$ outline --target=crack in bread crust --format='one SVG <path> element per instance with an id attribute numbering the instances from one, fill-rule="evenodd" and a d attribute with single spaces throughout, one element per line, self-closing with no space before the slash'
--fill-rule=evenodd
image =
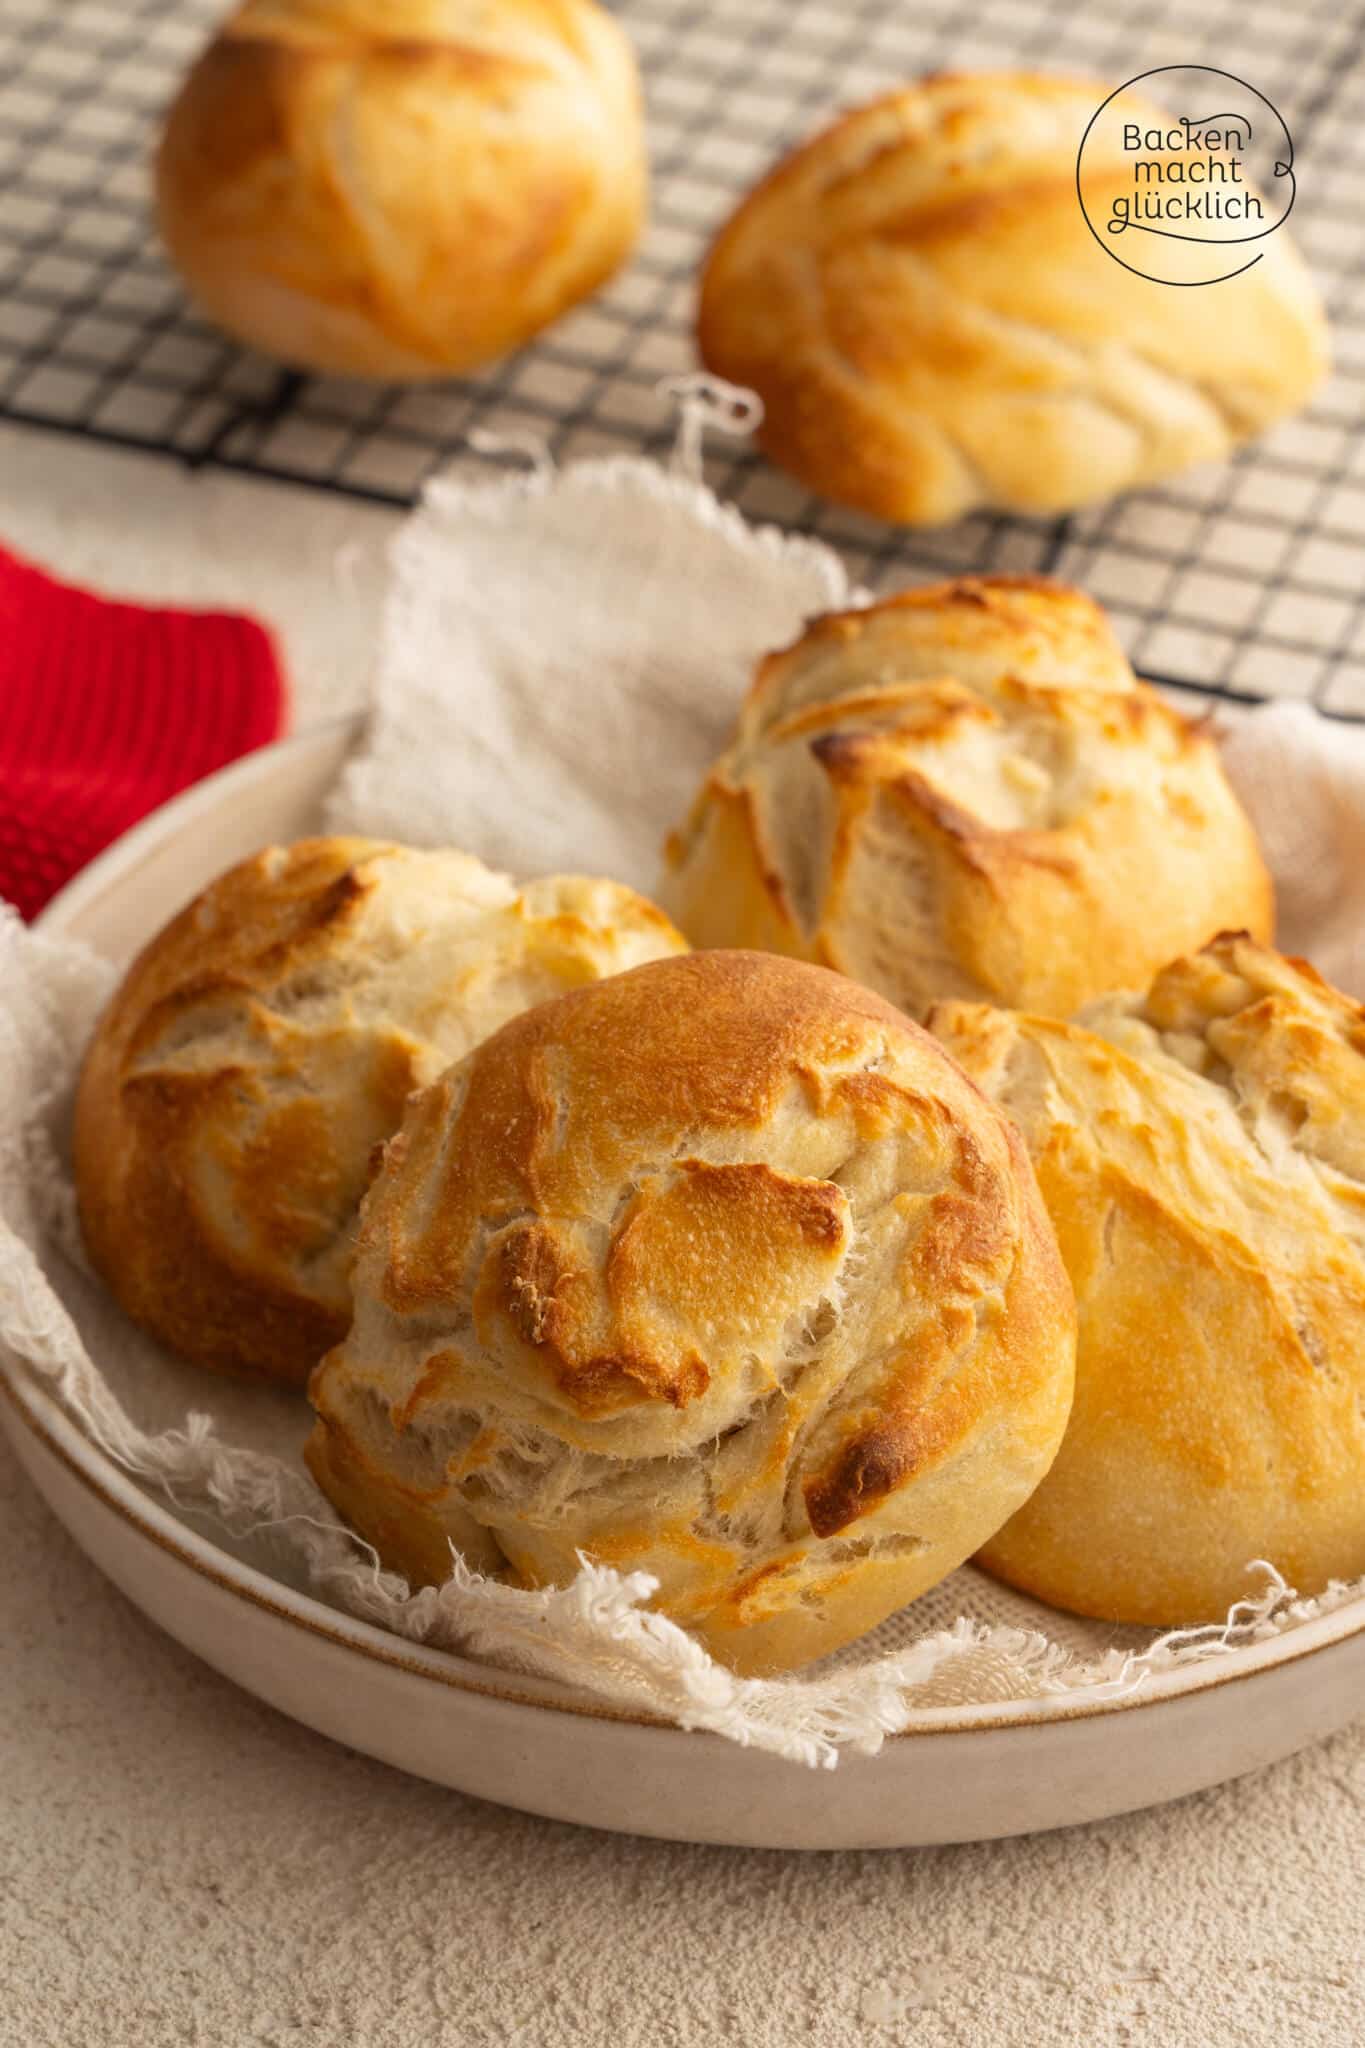
<path id="1" fill-rule="evenodd" d="M 760 662 L 732 742 L 711 770 L 682 829 L 669 840 L 666 902 L 697 945 L 754 945 L 826 964 L 876 988 L 914 1015 L 940 996 L 985 999 L 1064 1016 L 1111 988 L 1141 985 L 1165 961 L 1232 925 L 1270 936 L 1272 888 L 1251 827 L 1226 780 L 1210 733 L 1184 719 L 1134 676 L 1100 609 L 1080 593 L 1040 578 L 964 578 L 814 621 L 796 643 Z"/>
<path id="2" fill-rule="evenodd" d="M 187 1357 L 225 1371 L 262 1374 L 298 1385 L 349 1322 L 349 1266 L 360 1201 L 381 1148 L 400 1124 L 407 1096 L 515 1012 L 568 986 L 684 945 L 656 908 L 615 883 L 552 876 L 520 890 L 469 856 L 338 837 L 267 850 L 224 875 L 169 924 L 133 965 L 97 1029 L 83 1067 L 75 1126 L 77 1182 L 85 1235 L 95 1263 L 126 1310 Z"/>
<path id="3" fill-rule="evenodd" d="M 389 1536 L 388 1561 L 428 1576 L 435 1527 L 456 1540 L 471 1518 L 521 1584 L 571 1578 L 579 1551 L 659 1579 L 659 1603 L 739 1669 L 786 1669 L 859 1633 L 958 1563 L 1039 1476 L 1061 1432 L 1070 1370 L 1070 1301 L 1024 1153 L 1010 1131 L 915 1027 L 876 996 L 819 969 L 770 956 L 715 952 L 648 966 L 563 997 L 511 1023 L 413 1104 L 367 1201 L 357 1259 L 353 1328 L 314 1375 L 313 1470 L 330 1491 L 331 1444 L 345 1440 L 347 1471 L 366 1471 L 380 1521 L 391 1531 L 395 1429 L 451 1444 L 440 1496 L 401 1509 L 424 1525 L 407 1547 Z M 344 1509 L 370 1534 L 349 1484 Z"/>
<path id="4" fill-rule="evenodd" d="M 1108 1620 L 1172 1627 L 1218 1619 L 1245 1591 L 1248 1562 L 1269 1558 L 1304 1595 L 1365 1571 L 1365 1012 L 1308 968 L 1234 932 L 1165 967 L 1142 993 L 1093 1003 L 1072 1024 L 953 1002 L 937 1007 L 929 1024 L 977 1082 L 1016 1120 L 1030 1149 L 1078 1299 L 1077 1400 L 1060 1454 L 1036 1494 L 984 1547 L 983 1563 L 1039 1598 Z"/>

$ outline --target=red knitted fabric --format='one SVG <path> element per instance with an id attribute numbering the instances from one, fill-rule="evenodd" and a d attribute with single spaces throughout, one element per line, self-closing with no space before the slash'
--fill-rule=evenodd
<path id="1" fill-rule="evenodd" d="M 85 863 L 150 810 L 196 780 L 280 734 L 288 704 L 281 668 L 269 633 L 245 616 L 114 603 L 64 584 L 0 548 L 0 891 L 29 918 Z"/>

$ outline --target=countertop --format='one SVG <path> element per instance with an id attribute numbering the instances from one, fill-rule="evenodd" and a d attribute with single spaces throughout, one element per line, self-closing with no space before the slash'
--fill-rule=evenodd
<path id="1" fill-rule="evenodd" d="M 1352 2048 L 1365 2036 L 1365 1723 L 1267 1772 L 1161 1810 L 1044 1837 L 924 1851 L 799 1856 L 658 1844 L 546 1823 L 430 1787 L 333 1745 L 260 1706 L 156 1633 L 69 1541 L 0 1446 L 0 1640 L 5 1647 L 0 1735 L 0 2044 L 36 2048 L 228 2048 L 415 2048 L 415 2044 L 685 2048 L 713 2043 L 1022 2048 L 1054 2043 L 1263 2048 L 1288 2040 Z M 392 513 L 245 479 L 187 474 L 153 459 L 12 430 L 0 433 L 0 537 L 59 573 L 117 594 L 248 607 L 277 628 L 292 679 L 297 727 L 363 703 Z"/>

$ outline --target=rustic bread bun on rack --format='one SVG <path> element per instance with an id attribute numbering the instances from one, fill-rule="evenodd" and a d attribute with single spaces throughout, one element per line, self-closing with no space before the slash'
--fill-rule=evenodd
<path id="1" fill-rule="evenodd" d="M 1072 1372 L 1073 1305 L 1019 1137 L 927 1036 L 872 993 L 810 966 L 759 954 L 714 953 L 655 962 L 524 1013 L 415 1099 L 366 1201 L 355 1269 L 353 1326 L 310 1383 L 319 1419 L 307 1455 L 321 1487 L 387 1563 L 420 1584 L 449 1576 L 451 1544 L 471 1564 L 531 1587 L 573 1579 L 579 1553 L 659 1580 L 656 1603 L 740 1672 L 776 1671 L 809 1662 L 866 1631 L 956 1567 L 1030 1492 L 1048 1466 L 1066 1421 Z"/>
<path id="2" fill-rule="evenodd" d="M 606 279 L 634 244 L 643 212 L 646 172 L 637 72 L 625 32 L 594 0 L 243 0 L 193 67 L 170 111 L 155 169 L 162 236 L 191 291 L 211 316 L 241 340 L 304 369 L 386 379 L 432 379 L 465 371 L 518 346 Z"/>
<path id="3" fill-rule="evenodd" d="M 698 335 L 708 368 L 760 393 L 766 413 L 758 438 L 769 456 L 815 491 L 891 521 L 945 523 L 983 506 L 1052 515 L 1226 455 L 1238 443 L 1301 405 L 1326 372 L 1326 328 L 1314 287 L 1283 228 L 1260 240 L 1255 266 L 1208 289 L 1179 288 L 1131 273 L 1096 243 L 1077 198 L 1077 150 L 1109 88 L 1095 82 L 1020 73 L 931 76 L 849 114 L 782 162 L 741 204 L 712 246 L 701 286 Z M 1087 204 L 1102 219 L 1112 192 L 1133 187 L 1133 160 L 1114 152 L 1108 123 L 1087 145 Z M 1152 103 L 1133 98 L 1133 120 L 1162 122 Z"/>
<path id="4" fill-rule="evenodd" d="M 332 838 L 269 849 L 226 873 L 173 920 L 136 960 L 97 1028 L 84 1065 L 75 1114 L 75 1166 L 81 1217 L 92 1260 L 127 1313 L 185 1357 L 210 1367 L 298 1384 L 349 1322 L 348 1271 L 357 1212 L 377 1146 L 397 1128 L 408 1095 L 521 1009 L 587 980 L 684 947 L 682 939 L 655 907 L 615 882 L 551 876 L 519 889 L 462 852 L 421 852 L 363 839 Z"/>
<path id="5" fill-rule="evenodd" d="M 913 1014 L 941 995 L 985 999 L 1065 1016 L 1095 994 L 1143 984 L 1164 961 L 1233 925 L 1271 936 L 1272 890 L 1250 826 L 1225 780 L 1213 742 L 1135 679 L 1099 608 L 1078 592 L 1037 578 L 962 579 L 905 593 L 868 608 L 817 619 L 794 645 L 760 663 L 732 744 L 710 773 L 683 828 L 670 839 L 666 904 L 695 946 L 753 945 L 824 963 L 870 985 Z"/>
<path id="6" fill-rule="evenodd" d="M 1029 1147 L 1078 1299 L 1079 1333 L 1075 1406 L 1062 1449 L 1038 1492 L 984 1547 L 980 1561 L 1001 1577 L 1048 1602 L 1107 1620 L 1163 1626 L 1219 1620 L 1250 1588 L 1247 1564 L 1266 1558 L 1304 1595 L 1365 1572 L 1365 1013 L 1300 963 L 1228 934 L 1159 973 L 1146 994 L 1094 1004 L 1073 1025 L 951 1002 L 934 1011 L 931 1024 L 969 1073 L 1015 1119 Z"/>

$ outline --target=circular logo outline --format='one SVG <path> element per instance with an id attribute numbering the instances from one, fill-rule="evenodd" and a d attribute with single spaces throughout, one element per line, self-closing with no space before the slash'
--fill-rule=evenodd
<path id="1" fill-rule="evenodd" d="M 1187 241 L 1211 248 L 1261 240 L 1285 225 L 1297 198 L 1293 139 L 1281 112 L 1268 97 L 1239 76 L 1221 68 L 1195 64 L 1170 64 L 1153 68 L 1121 84 L 1103 100 L 1087 124 L 1077 151 L 1075 182 L 1078 202 L 1089 233 L 1106 255 L 1131 274 L 1172 288 L 1201 288 L 1243 275 L 1265 256 L 1261 250 L 1235 270 L 1207 279 L 1168 279 L 1145 272 L 1118 255 L 1097 230 L 1086 207 L 1081 174 L 1084 151 L 1095 124 L 1113 101 L 1148 79 L 1172 72 L 1201 72 L 1213 77 L 1228 79 L 1266 106 L 1281 128 L 1287 147 L 1287 161 L 1275 165 L 1276 175 L 1289 178 L 1289 202 L 1280 218 L 1254 234 L 1214 240 L 1162 230 L 1145 230 L 1169 239 Z"/>

